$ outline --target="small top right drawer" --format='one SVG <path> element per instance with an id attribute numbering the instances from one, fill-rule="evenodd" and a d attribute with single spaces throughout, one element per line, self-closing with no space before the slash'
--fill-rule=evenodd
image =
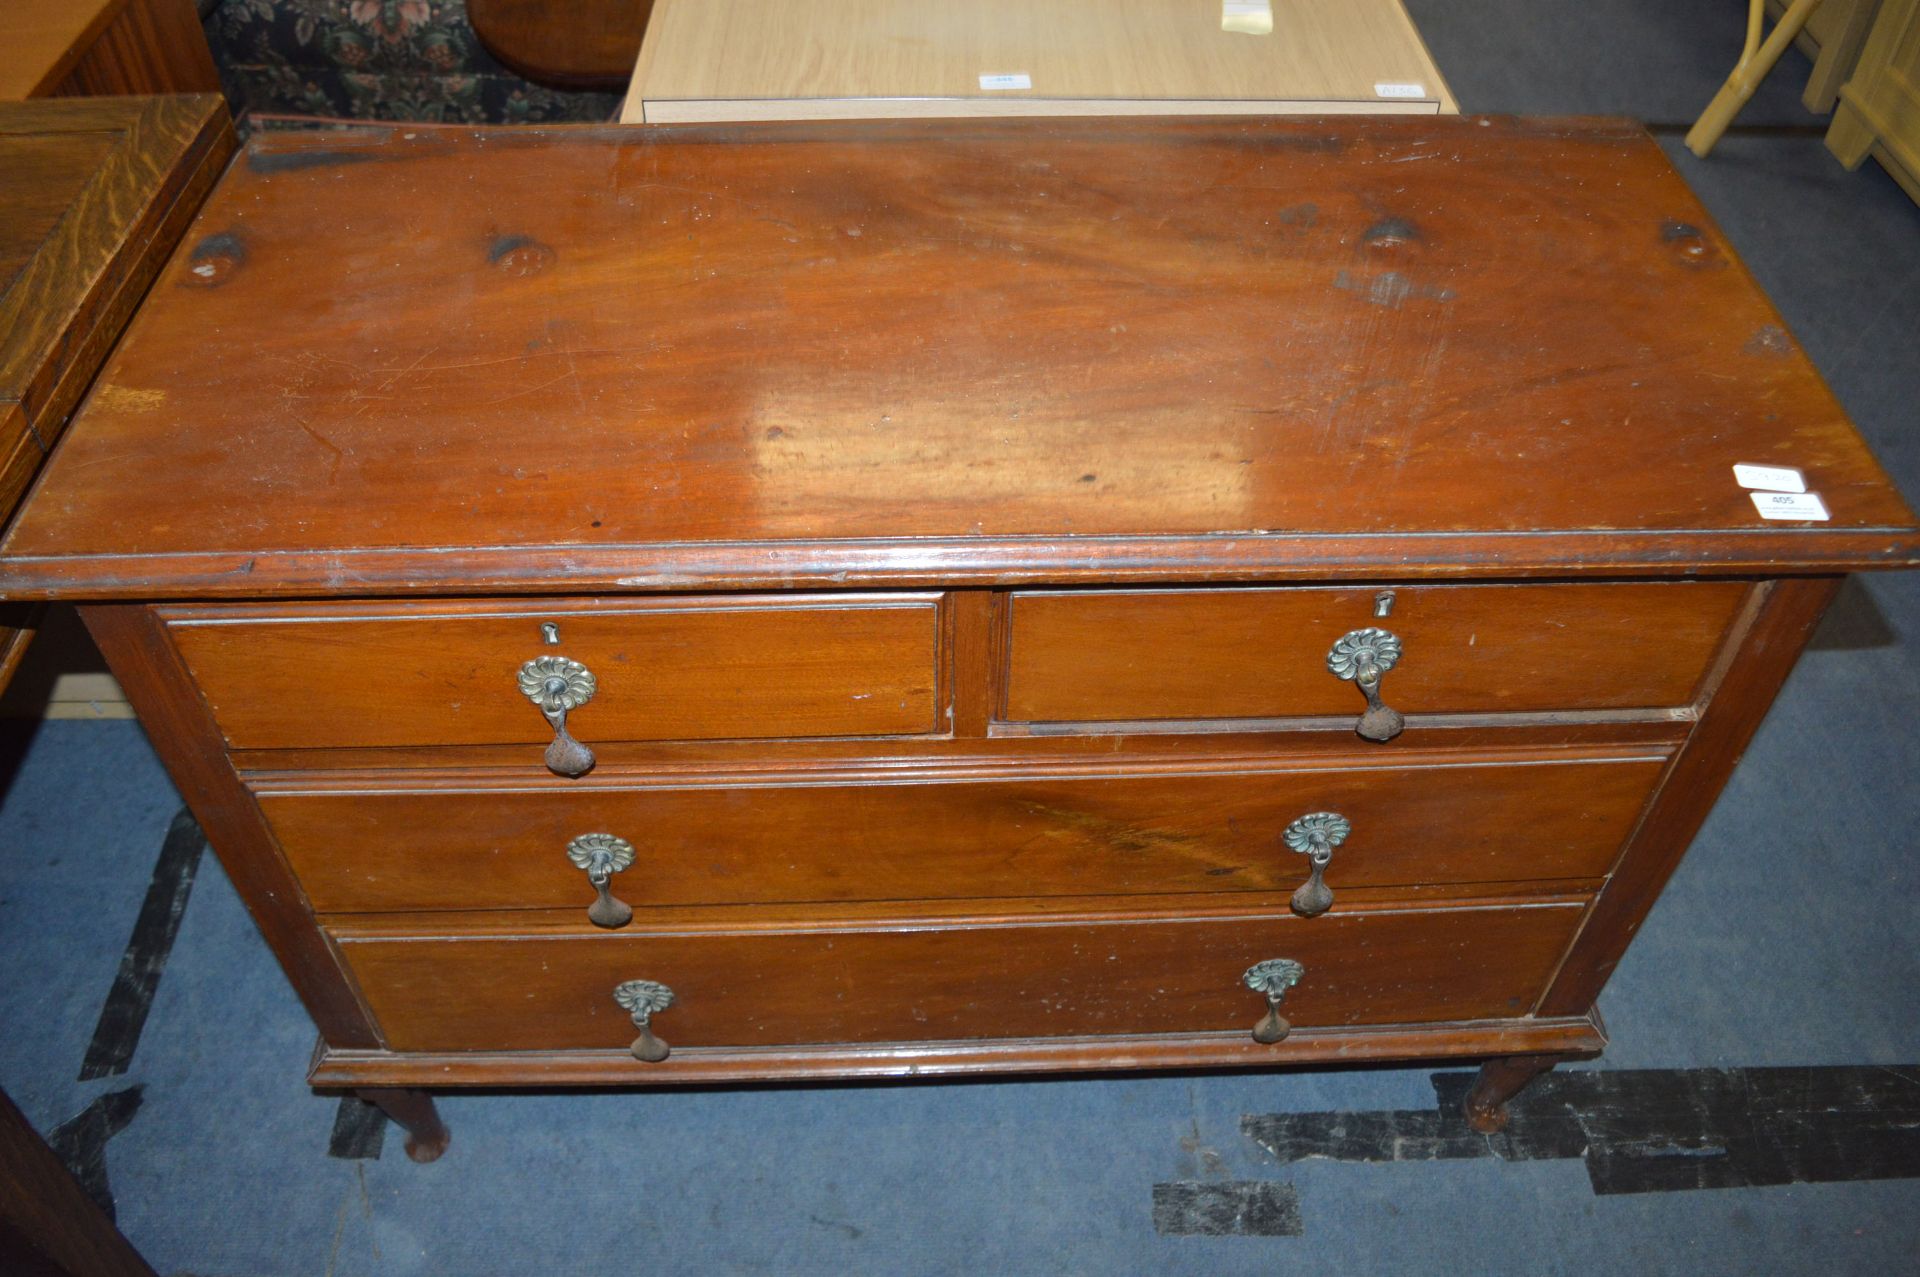
<path id="1" fill-rule="evenodd" d="M 1283 718 L 1358 714 L 1367 704 L 1353 682 L 1328 667 L 1343 637 L 1370 630 L 1391 634 L 1396 657 L 1378 685 L 1386 703 L 1407 714 L 1565 711 L 1675 707 L 1693 703 L 1708 668 L 1752 587 L 1741 581 L 1691 581 L 1195 589 L 1191 590 L 1016 591 L 1009 596 L 1003 721 L 1044 723 Z"/>

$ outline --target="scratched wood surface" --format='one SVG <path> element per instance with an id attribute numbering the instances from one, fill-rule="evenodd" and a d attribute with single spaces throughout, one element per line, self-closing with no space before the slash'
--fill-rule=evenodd
<path id="1" fill-rule="evenodd" d="M 96 387 L 39 498 L 1 546 L 0 593 L 188 596 L 875 583 L 1729 570 L 1805 571 L 1914 562 L 1920 536 L 1907 509 L 1779 318 L 1650 138 L 1622 122 L 1427 121 L 1004 121 L 516 131 L 456 129 L 259 137 L 217 190 Z M 1799 466 L 1833 513 L 1828 523 L 1764 522 L 1729 469 L 1737 461 Z"/>

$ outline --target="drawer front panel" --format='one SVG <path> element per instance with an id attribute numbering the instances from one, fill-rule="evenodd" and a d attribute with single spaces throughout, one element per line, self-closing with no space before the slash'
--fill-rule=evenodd
<path id="1" fill-rule="evenodd" d="M 637 860 L 611 882 L 617 897 L 638 906 L 1292 889 L 1304 880 L 1310 864 L 1281 841 L 1288 823 L 1309 812 L 1336 810 L 1353 828 L 1332 858 L 1327 881 L 1339 888 L 1592 877 L 1605 874 L 1664 765 L 1657 757 L 1577 762 L 1324 766 L 1306 770 L 1270 764 L 1230 772 L 887 783 L 631 788 L 565 786 L 385 792 L 266 793 L 260 803 L 316 908 L 324 912 L 580 907 L 594 899 L 587 878 L 564 854 L 570 839 L 608 832 L 635 844 Z"/>
<path id="2" fill-rule="evenodd" d="M 586 665 L 598 684 L 592 699 L 569 716 L 568 729 L 583 741 L 927 734 L 937 729 L 939 602 L 935 594 L 792 600 L 766 598 L 654 600 L 328 608 L 273 612 L 210 608 L 165 610 L 168 629 L 233 749 L 545 743 L 554 735 L 538 708 L 521 693 L 515 679 L 522 664 L 542 656 L 561 655 Z M 541 626 L 556 625 L 559 643 L 547 644 Z"/>
<path id="3" fill-rule="evenodd" d="M 1467 713 L 1668 707 L 1690 703 L 1748 589 L 1741 582 L 1396 587 L 1390 615 L 1375 617 L 1377 588 L 1222 589 L 1199 591 L 1018 592 L 1012 595 L 1004 719 L 1037 722 L 1180 720 L 1356 715 L 1366 706 L 1360 691 L 1327 669 L 1327 655 L 1342 634 L 1369 627 L 1386 628 L 1402 640 L 1402 657 L 1382 681 L 1382 699 L 1403 713 Z"/>
<path id="4" fill-rule="evenodd" d="M 340 946 L 392 1050 L 403 1051 L 618 1049 L 632 1040 L 635 1029 L 611 996 L 615 984 L 640 978 L 672 987 L 677 1002 L 654 1019 L 655 1031 L 679 1050 L 697 1047 L 1075 1036 L 1086 1034 L 1250 1031 L 1266 1006 L 1240 979 L 1255 961 L 1289 956 L 1307 969 L 1283 1011 L 1301 1027 L 1485 1019 L 1523 1015 L 1541 992 L 1583 913 L 1579 902 L 1477 909 L 1386 910 L 1304 920 L 1289 917 L 1278 914 L 1117 921 L 1052 919 L 1024 924 L 735 933 L 615 933 L 506 937 L 342 938 Z"/>

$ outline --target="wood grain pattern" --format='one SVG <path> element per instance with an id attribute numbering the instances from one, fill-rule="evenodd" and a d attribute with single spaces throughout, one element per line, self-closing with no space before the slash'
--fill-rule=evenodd
<path id="1" fill-rule="evenodd" d="M 219 93 L 222 87 L 195 0 L 125 0 L 114 17 L 91 42 L 52 91 L 55 96 L 89 96 Z"/>
<path id="2" fill-rule="evenodd" d="M 1745 636 L 1739 657 L 1731 664 L 1684 749 L 1674 760 L 1657 796 L 1538 1011 L 1549 1016 L 1592 1005 L 1704 821 L 1841 583 L 1839 578 L 1816 578 L 1773 583 Z"/>
<path id="3" fill-rule="evenodd" d="M 501 62 L 532 80 L 565 87 L 622 88 L 629 82 L 655 0 L 572 0 L 560 5 L 551 0 L 466 0 L 467 16 L 479 41 Z"/>
<path id="4" fill-rule="evenodd" d="M 364 1084 L 463 1087 L 616 1085 L 626 1087 L 804 1079 L 904 1079 L 997 1074 L 1055 1074 L 1073 1071 L 1272 1067 L 1539 1052 L 1591 1057 L 1604 1047 L 1607 1038 L 1596 1017 L 1584 1016 L 1555 1019 L 1531 1018 L 1433 1025 L 1357 1026 L 1330 1029 L 1298 1028 L 1279 1044 L 1260 1045 L 1243 1032 L 953 1042 L 742 1048 L 677 1047 L 664 1067 L 640 1064 L 625 1050 L 506 1053 L 402 1053 L 318 1048 L 308 1079 L 318 1087 Z"/>
<path id="5" fill-rule="evenodd" d="M 1088 6 L 1068 0 L 975 0 L 963 5 L 928 5 L 906 0 L 790 0 L 772 7 L 745 0 L 660 0 L 635 64 L 623 118 L 627 123 L 1024 114 L 1230 113 L 1456 112 L 1452 96 L 1399 0 L 1292 0 L 1272 6 L 1273 31 L 1262 36 L 1222 31 L 1220 6 L 1210 0 L 1133 0 L 1123 5 Z M 981 75 L 1027 74 L 1031 88 L 985 91 Z M 1384 97 L 1375 88 L 1383 82 L 1410 87 L 1410 97 Z"/>
<path id="6" fill-rule="evenodd" d="M 1300 579 L 1724 570 L 1809 571 L 1916 561 L 1920 531 L 1823 384 L 1650 138 L 1624 124 L 1441 121 L 992 121 L 644 130 L 451 131 L 256 139 L 113 359 L 38 502 L 5 538 L 0 592 L 81 596 L 660 589 L 1147 580 Z M 1798 465 L 1833 511 L 1829 524 L 1762 522 L 1729 471 L 1735 461 Z M 383 220 L 352 215 L 375 206 L 407 219 L 412 249 L 395 255 Z"/>
<path id="7" fill-rule="evenodd" d="M 1510 908 L 1378 910 L 1303 920 L 1285 916 L 1284 897 L 1239 916 L 1187 919 L 1149 915 L 1119 922 L 1055 918 L 999 927 L 992 936 L 971 927 L 716 933 L 635 930 L 566 936 L 341 938 L 340 945 L 393 1049 L 415 1051 L 559 1050 L 623 1046 L 635 1032 L 610 992 L 620 981 L 645 978 L 669 984 L 678 1000 L 653 1026 L 669 1042 L 684 1046 L 750 1046 L 1130 1033 L 1222 1032 L 1255 1023 L 1266 1008 L 1239 980 L 1246 968 L 1267 957 L 1293 956 L 1309 973 L 1287 999 L 1286 1016 L 1305 1027 L 1481 1019 L 1522 1014 L 1550 973 L 1582 912 L 1580 902 L 1540 903 Z"/>
<path id="8" fill-rule="evenodd" d="M 598 680 L 594 698 L 569 717 L 569 730 L 582 741 L 914 734 L 939 731 L 939 596 L 897 595 L 474 603 L 405 610 L 374 606 L 164 610 L 167 630 L 231 746 L 243 748 L 549 743 L 554 730 L 516 685 L 521 664 L 544 655 L 561 655 L 585 664 Z M 541 625 L 558 625 L 561 643 L 546 646 Z M 529 749 L 525 762 L 538 768 L 538 750 Z"/>
<path id="9" fill-rule="evenodd" d="M 0 405 L 11 421 L 0 433 L 0 457 L 13 445 L 7 435 L 23 427 L 43 450 L 52 448 L 74 406 L 232 151 L 233 138 L 224 103 L 215 96 L 0 104 L 0 168 L 8 174 L 0 194 L 0 278 Z M 16 496 L 24 463 L 16 463 L 0 477 L 0 499 Z"/>
<path id="10" fill-rule="evenodd" d="M 593 891 L 564 854 L 569 839 L 597 830 L 623 836 L 638 847 L 637 864 L 613 880 L 614 893 L 633 906 L 1181 892 L 1290 891 L 1306 878 L 1307 861 L 1280 841 L 1288 822 L 1311 811 L 1336 810 L 1351 820 L 1355 833 L 1336 853 L 1327 878 L 1335 888 L 1597 877 L 1606 873 L 1663 768 L 1663 759 L 1641 755 L 1602 761 L 1487 763 L 1450 755 L 1388 766 L 1377 759 L 1313 769 L 1283 757 L 1231 772 L 1172 772 L 1117 760 L 1103 777 L 1050 777 L 1042 763 L 1017 779 L 930 783 L 871 775 L 782 786 L 703 778 L 602 777 L 594 786 L 440 782 L 431 790 L 345 783 L 325 775 L 260 795 L 261 807 L 317 910 L 330 911 L 586 907 Z"/>
<path id="11" fill-rule="evenodd" d="M 1382 698 L 1406 714 L 1659 707 L 1688 704 L 1749 588 L 1739 582 L 1490 586 L 1397 585 L 1388 618 L 1375 617 L 1376 588 L 1176 591 L 1014 592 L 1010 597 L 1009 663 L 1004 718 L 1015 720 L 1265 719 L 1297 715 L 1360 715 L 1365 696 L 1326 669 L 1328 651 L 1348 631 L 1379 626 L 1402 639 L 1404 656 L 1382 682 Z"/>

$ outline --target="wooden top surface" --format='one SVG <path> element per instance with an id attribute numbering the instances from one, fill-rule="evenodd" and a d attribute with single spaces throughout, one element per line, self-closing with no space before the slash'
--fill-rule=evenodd
<path id="1" fill-rule="evenodd" d="M 1076 0 L 982 0 L 945 4 L 892 0 L 657 0 L 622 114 L 627 123 L 679 119 L 808 118 L 808 113 L 861 111 L 857 101 L 893 103 L 865 111 L 904 116 L 953 107 L 989 113 L 1060 111 L 1077 102 L 1324 103 L 1403 112 L 1457 111 L 1451 95 L 1399 0 L 1274 0 L 1270 34 L 1223 32 L 1221 0 L 1129 0 L 1124 4 L 1087 5 Z M 1026 75 L 1032 88 L 983 91 L 982 75 Z"/>
<path id="2" fill-rule="evenodd" d="M 91 42 L 124 7 L 127 0 L 0 0 L 0 74 L 0 102 L 39 96 L 49 91 L 75 64 Z"/>
<path id="3" fill-rule="evenodd" d="M 51 444 L 164 253 L 184 225 L 185 209 L 169 228 L 168 215 L 198 175 L 202 192 L 212 181 L 211 165 L 232 142 L 223 101 L 215 95 L 156 98 L 57 99 L 0 103 L 0 518 L 5 516 L 45 446 Z M 32 451 L 13 451 L 16 431 L 32 436 Z"/>
<path id="4" fill-rule="evenodd" d="M 1 550 L 0 589 L 16 596 L 160 597 L 981 582 L 1819 570 L 1916 562 L 1916 522 L 1771 308 L 1652 140 L 1627 124 L 1442 118 L 1328 121 L 1042 120 L 689 128 L 407 129 L 258 137 L 211 198 L 116 352 Z M 1736 462 L 1799 467 L 1833 514 L 1826 524 L 1763 521 L 1730 469 Z"/>

